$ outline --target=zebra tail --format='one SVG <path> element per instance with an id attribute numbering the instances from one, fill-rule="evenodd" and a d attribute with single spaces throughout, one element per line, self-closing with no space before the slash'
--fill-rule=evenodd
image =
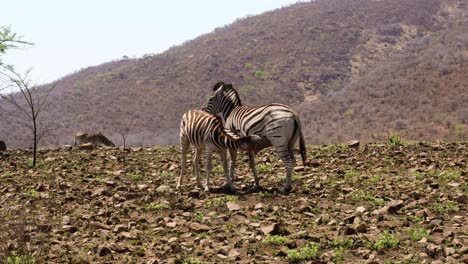
<path id="1" fill-rule="evenodd" d="M 297 127 L 299 131 L 299 136 L 300 136 L 299 140 L 300 148 L 300 152 L 302 160 L 303 165 L 305 168 L 306 164 L 306 149 L 304 137 L 302 130 L 301 124 L 298 117 L 297 116 L 296 121 Z"/>

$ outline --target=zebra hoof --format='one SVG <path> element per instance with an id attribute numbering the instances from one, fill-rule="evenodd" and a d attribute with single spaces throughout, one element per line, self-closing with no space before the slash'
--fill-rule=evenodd
<path id="1" fill-rule="evenodd" d="M 222 186 L 221 189 L 224 192 L 233 194 L 237 192 L 236 188 L 232 185 L 226 184 Z"/>
<path id="2" fill-rule="evenodd" d="M 292 187 L 290 185 L 289 187 L 285 187 L 281 190 L 281 194 L 285 195 L 289 195 L 291 192 L 292 191 Z"/>
<path id="3" fill-rule="evenodd" d="M 260 185 L 255 185 L 255 186 L 247 190 L 249 191 L 246 192 L 251 193 L 255 193 L 263 191 L 265 189 Z"/>

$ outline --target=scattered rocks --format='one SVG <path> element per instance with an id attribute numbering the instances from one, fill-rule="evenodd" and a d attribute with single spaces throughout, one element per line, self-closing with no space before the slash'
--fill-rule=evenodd
<path id="1" fill-rule="evenodd" d="M 83 262 L 116 262 L 169 263 L 187 260 L 188 256 L 205 263 L 245 263 L 255 261 L 261 263 L 287 263 L 291 248 L 299 251 L 312 241 L 320 244 L 320 256 L 307 261 L 324 263 L 333 262 L 336 249 L 333 242 L 353 240 L 352 247 L 345 249 L 345 262 L 382 263 L 388 258 L 396 261 L 429 263 L 433 262 L 462 263 L 468 258 L 467 238 L 463 231 L 467 223 L 466 217 L 465 170 L 463 166 L 468 146 L 458 143 L 452 146 L 441 144 L 444 150 L 433 150 L 430 145 L 421 150 L 422 146 L 405 146 L 391 149 L 384 145 L 369 144 L 357 151 L 341 146 L 312 147 L 309 151 L 320 166 L 296 167 L 300 176 L 293 180 L 294 191 L 287 197 L 275 192 L 285 171 L 272 150 L 262 152 L 270 171 L 259 173 L 264 189 L 256 193 L 248 193 L 252 177 L 248 164 L 239 163 L 234 182 L 238 192 L 232 197 L 215 187 L 224 185 L 223 175 L 212 175 L 213 193 L 196 190 L 194 177 L 187 177 L 187 185 L 176 191 L 177 178 L 174 173 L 162 173 L 178 169 L 179 152 L 177 148 L 153 148 L 127 152 L 125 168 L 120 163 L 122 150 L 100 148 L 90 152 L 57 150 L 48 150 L 41 153 L 41 159 L 48 160 L 44 167 L 30 168 L 23 165 L 32 151 L 8 150 L 9 158 L 0 160 L 0 209 L 0 231 L 0 238 L 10 250 L 15 250 L 17 238 L 12 237 L 20 225 L 22 215 L 27 218 L 23 231 L 28 247 L 38 259 L 45 259 L 49 262 L 63 262 L 63 256 L 70 256 L 70 261 Z M 400 245 L 385 252 L 369 249 L 366 243 L 378 241 L 384 230 L 392 230 L 391 234 L 399 233 Z M 423 229 L 431 235 L 415 242 L 409 231 Z M 39 246 L 44 236 L 49 240 L 50 250 L 41 252 Z M 376 207 L 378 197 L 394 199 L 381 208 Z M 417 155 L 425 151 L 423 165 Z M 267 236 L 279 244 L 265 243 Z M 438 189 L 431 188 L 430 183 L 439 183 Z M 451 180 L 440 179 L 453 173 Z"/>

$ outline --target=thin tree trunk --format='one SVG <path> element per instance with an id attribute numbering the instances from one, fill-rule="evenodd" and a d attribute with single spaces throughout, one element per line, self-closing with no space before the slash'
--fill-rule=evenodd
<path id="1" fill-rule="evenodd" d="M 33 167 L 36 167 L 37 148 L 37 130 L 36 121 L 34 117 L 33 122 L 33 132 L 34 136 L 33 151 Z"/>

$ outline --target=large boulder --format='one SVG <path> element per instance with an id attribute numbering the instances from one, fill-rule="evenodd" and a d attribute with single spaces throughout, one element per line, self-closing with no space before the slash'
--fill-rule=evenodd
<path id="1" fill-rule="evenodd" d="M 100 132 L 79 132 L 75 134 L 74 141 L 74 146 L 79 146 L 90 143 L 95 147 L 102 145 L 107 146 L 115 146 L 113 142 L 109 140 L 109 139 Z"/>

